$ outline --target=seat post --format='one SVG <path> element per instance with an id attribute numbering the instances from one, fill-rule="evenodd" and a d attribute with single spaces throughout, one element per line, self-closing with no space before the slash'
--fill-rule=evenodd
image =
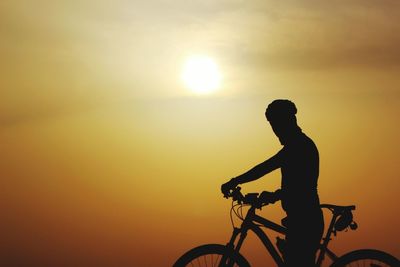
<path id="1" fill-rule="evenodd" d="M 327 250 L 328 243 L 329 243 L 331 239 L 330 237 L 333 231 L 335 221 L 338 216 L 339 215 L 334 212 L 333 213 L 332 218 L 329 225 L 327 232 L 324 238 L 322 238 L 323 242 L 321 245 L 321 247 L 317 262 L 317 266 L 320 266 L 321 263 L 324 258 L 326 250 Z"/>

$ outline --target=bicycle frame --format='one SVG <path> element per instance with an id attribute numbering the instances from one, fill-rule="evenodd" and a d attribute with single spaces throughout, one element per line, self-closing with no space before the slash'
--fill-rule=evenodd
<path id="1" fill-rule="evenodd" d="M 284 235 L 286 234 L 286 228 L 269 220 L 255 214 L 255 207 L 251 207 L 242 223 L 240 228 L 234 227 L 231 239 L 226 246 L 231 250 L 239 252 L 244 240 L 246 237 L 249 230 L 253 231 L 258 237 L 262 242 L 265 247 L 276 263 L 279 267 L 283 266 L 284 262 L 280 254 L 275 247 L 267 235 L 256 223 L 263 225 L 265 227 L 273 230 Z M 235 247 L 235 242 L 239 235 L 239 238 Z M 221 262 L 226 262 L 226 259 L 223 258 Z"/>
<path id="2" fill-rule="evenodd" d="M 226 245 L 230 251 L 234 251 L 239 253 L 239 251 L 246 237 L 249 230 L 255 233 L 256 235 L 261 241 L 277 265 L 279 267 L 284 266 L 284 262 L 282 256 L 275 247 L 270 239 L 267 235 L 261 228 L 258 224 L 259 224 L 278 233 L 285 235 L 286 233 L 286 229 L 285 227 L 271 221 L 256 214 L 255 213 L 256 208 L 252 206 L 248 211 L 246 216 L 239 228 L 234 227 L 231 239 Z M 331 239 L 330 237 L 334 230 L 334 224 L 338 215 L 333 215 L 325 237 L 322 238 L 323 242 L 320 245 L 319 252 L 316 263 L 316 266 L 321 266 L 322 262 L 325 257 L 325 253 L 331 260 L 335 260 L 339 257 L 327 248 L 328 244 Z M 221 262 L 226 262 L 226 258 L 224 256 Z M 238 240 L 235 246 L 235 241 Z"/>

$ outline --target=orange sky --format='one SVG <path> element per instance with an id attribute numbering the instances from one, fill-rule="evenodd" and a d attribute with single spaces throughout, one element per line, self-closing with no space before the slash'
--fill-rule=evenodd
<path id="1" fill-rule="evenodd" d="M 321 158 L 319 190 L 322 203 L 357 204 L 355 217 L 360 229 L 339 235 L 330 245 L 339 254 L 351 249 L 366 247 L 382 249 L 400 257 L 398 224 L 400 146 L 398 120 L 400 113 L 400 44 L 399 25 L 400 5 L 398 1 L 296 1 L 182 1 L 5 1 L 0 2 L 0 135 L 1 211 L 0 266 L 15 266 L 168 266 L 187 249 L 203 243 L 226 243 L 231 231 L 229 217 L 230 202 L 222 197 L 219 190 L 221 184 L 274 154 L 281 147 L 262 114 L 267 104 L 277 98 L 289 98 L 297 104 L 299 125 L 317 143 Z M 201 97 L 191 94 L 180 81 L 183 61 L 194 53 L 203 53 L 215 59 L 224 77 L 218 93 Z M 250 237 L 242 251 L 256 267 L 268 260 L 254 238 Z M 252 184 L 243 186 L 246 192 L 276 189 L 280 183 L 278 171 Z M 276 205 L 261 212 L 277 222 L 283 215 Z"/>

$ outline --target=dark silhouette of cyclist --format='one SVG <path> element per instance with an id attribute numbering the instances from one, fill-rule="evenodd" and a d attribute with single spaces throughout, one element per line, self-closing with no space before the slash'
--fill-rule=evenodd
<path id="1" fill-rule="evenodd" d="M 297 124 L 296 116 L 297 110 L 295 104 L 288 100 L 276 100 L 267 106 L 265 114 L 275 134 L 278 138 L 283 147 L 277 154 L 221 186 L 222 193 L 225 193 L 237 186 L 237 185 L 255 180 L 276 169 L 280 168 L 282 176 L 281 184 L 281 188 L 273 193 L 265 192 L 261 193 L 260 198 L 266 201 L 273 201 L 281 200 L 281 204 L 287 215 L 287 217 L 282 220 L 282 224 L 287 227 L 287 231 L 285 243 L 283 251 L 283 256 L 286 266 L 294 266 L 309 267 L 315 265 L 315 255 L 319 245 L 323 233 L 324 223 L 317 190 L 317 181 L 319 173 L 319 156 L 317 148 L 313 141 L 303 133 L 301 129 Z"/>

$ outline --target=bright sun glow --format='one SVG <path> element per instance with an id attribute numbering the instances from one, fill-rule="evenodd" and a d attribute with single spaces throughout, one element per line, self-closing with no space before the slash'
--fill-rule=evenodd
<path id="1" fill-rule="evenodd" d="M 200 94 L 208 94 L 218 89 L 220 85 L 221 80 L 221 76 L 217 65 L 213 59 L 209 57 L 205 56 L 190 56 L 187 60 L 182 73 L 182 78 L 187 87 L 193 92 Z"/>

